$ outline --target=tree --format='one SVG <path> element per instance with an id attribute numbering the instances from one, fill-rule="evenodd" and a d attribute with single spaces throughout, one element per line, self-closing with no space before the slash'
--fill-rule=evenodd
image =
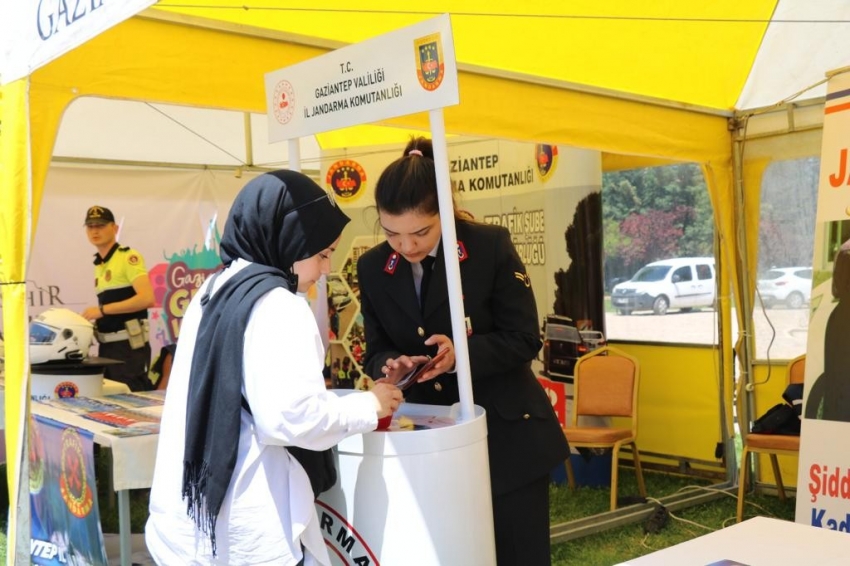
<path id="1" fill-rule="evenodd" d="M 615 172 L 604 174 L 602 193 L 606 282 L 631 275 L 639 268 L 651 261 L 678 256 L 713 256 L 714 227 L 713 212 L 701 168 L 694 164 L 671 165 Z"/>
<path id="2" fill-rule="evenodd" d="M 679 240 L 684 232 L 681 226 L 681 220 L 684 210 L 681 206 L 678 210 L 668 212 L 657 210 L 651 210 L 642 214 L 632 214 L 623 221 L 620 228 L 621 234 L 631 239 L 631 245 L 623 251 L 623 257 L 626 263 L 631 266 L 640 266 L 653 261 L 678 256 Z"/>

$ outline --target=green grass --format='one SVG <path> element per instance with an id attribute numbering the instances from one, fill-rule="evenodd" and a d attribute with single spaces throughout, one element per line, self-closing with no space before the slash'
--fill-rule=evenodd
<path id="1" fill-rule="evenodd" d="M 674 512 L 666 526 L 657 534 L 644 534 L 643 523 L 636 523 L 552 546 L 552 566 L 610 566 L 680 543 L 735 523 L 737 500 L 731 496 L 725 495 L 707 503 Z M 574 494 L 565 486 L 551 486 L 550 491 L 550 517 L 553 525 L 609 511 L 610 488 L 579 487 Z M 711 483 L 706 480 L 672 474 L 644 471 L 648 498 L 659 498 L 675 494 L 681 490 L 705 488 L 711 489 Z M 745 519 L 759 514 L 794 521 L 795 501 L 789 498 L 784 504 L 776 496 L 748 494 L 746 500 Z M 623 467 L 620 471 L 620 496 L 637 495 L 637 487 L 633 469 Z"/>
<path id="2" fill-rule="evenodd" d="M 728 495 L 706 503 L 675 512 L 666 526 L 657 534 L 645 535 L 642 523 L 636 523 L 601 533 L 552 545 L 552 566 L 609 566 L 677 544 L 735 523 L 736 499 Z M 553 525 L 591 516 L 608 511 L 610 492 L 608 487 L 580 487 L 573 493 L 564 485 L 551 485 L 550 490 L 550 517 Z M 663 498 L 685 489 L 702 488 L 711 489 L 711 482 L 704 479 L 652 471 L 644 471 L 649 498 Z M 746 501 L 745 519 L 759 514 L 794 521 L 795 503 L 791 498 L 783 504 L 776 496 L 748 494 Z M 106 483 L 98 481 L 98 492 L 101 520 L 104 532 L 118 532 L 117 506 L 106 493 Z M 133 490 L 131 494 L 131 528 L 134 533 L 143 532 L 147 514 L 149 490 Z M 620 471 L 620 496 L 637 496 L 637 487 L 633 469 L 624 467 Z M 6 526 L 8 507 L 7 501 L 0 516 L 2 527 L 0 535 L 0 563 L 5 563 L 6 547 Z M 101 455 L 96 460 L 96 475 L 102 478 L 106 468 Z M 5 482 L 5 466 L 1 471 Z"/>

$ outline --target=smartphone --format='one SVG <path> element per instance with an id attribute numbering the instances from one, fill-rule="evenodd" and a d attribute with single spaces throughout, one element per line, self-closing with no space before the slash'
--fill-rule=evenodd
<path id="1" fill-rule="evenodd" d="M 415 367 L 409 372 L 396 384 L 399 389 L 405 390 L 417 382 L 419 377 L 428 371 L 434 368 L 434 366 L 446 356 L 448 352 L 448 348 L 447 348 L 437 353 L 437 355 L 432 358 L 427 362 L 419 365 Z"/>

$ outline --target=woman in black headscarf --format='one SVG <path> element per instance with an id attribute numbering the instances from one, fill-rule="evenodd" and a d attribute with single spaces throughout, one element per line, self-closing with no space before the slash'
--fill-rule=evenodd
<path id="1" fill-rule="evenodd" d="M 330 448 L 346 436 L 376 429 L 378 419 L 396 410 L 402 393 L 386 384 L 367 393 L 339 397 L 325 390 L 323 375 L 324 348 L 312 311 L 302 294 L 330 269 L 330 258 L 349 219 L 317 184 L 298 172 L 280 171 L 263 175 L 249 182 L 235 199 L 221 239 L 221 257 L 225 268 L 203 284 L 189 306 L 183 321 L 162 418 L 146 535 L 147 547 L 158 564 L 330 564 L 318 524 L 311 478 L 286 447 L 320 451 Z"/>

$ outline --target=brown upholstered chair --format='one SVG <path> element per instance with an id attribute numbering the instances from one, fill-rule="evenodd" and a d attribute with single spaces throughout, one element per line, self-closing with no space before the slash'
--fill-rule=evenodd
<path id="1" fill-rule="evenodd" d="M 636 439 L 638 432 L 638 396 L 640 376 L 640 368 L 637 359 L 614 347 L 606 346 L 595 350 L 579 358 L 574 369 L 574 398 L 570 424 L 563 430 L 572 448 L 612 448 L 611 493 L 611 511 L 617 508 L 618 474 L 618 462 L 621 447 L 630 445 L 641 497 L 646 497 L 646 491 Z M 579 426 L 579 418 L 585 416 L 620 418 L 610 426 Z M 575 489 L 574 471 L 568 458 L 566 466 L 570 488 Z M 626 426 L 622 426 L 622 418 L 628 419 Z"/>
<path id="2" fill-rule="evenodd" d="M 743 447 L 739 480 L 737 510 L 737 522 L 742 521 L 743 517 L 744 502 L 748 479 L 750 472 L 749 457 L 751 453 L 769 455 L 774 476 L 777 486 L 779 496 L 782 501 L 786 501 L 786 495 L 777 456 L 782 455 L 794 456 L 799 454 L 800 442 L 800 436 L 796 435 L 742 433 L 742 440 Z M 788 384 L 804 383 L 805 365 L 805 354 L 790 361 L 787 367 Z M 743 396 L 739 393 L 739 404 L 743 402 Z M 739 409 L 738 415 L 742 414 Z"/>

